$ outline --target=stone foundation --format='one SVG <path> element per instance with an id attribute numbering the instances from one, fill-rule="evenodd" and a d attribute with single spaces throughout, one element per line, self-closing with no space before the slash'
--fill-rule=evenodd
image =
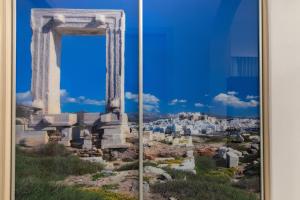
<path id="1" fill-rule="evenodd" d="M 16 143 L 17 144 L 19 144 L 25 146 L 31 147 L 43 145 L 48 143 L 49 139 L 47 132 L 48 131 L 20 131 L 16 133 L 16 139 L 15 137 Z"/>

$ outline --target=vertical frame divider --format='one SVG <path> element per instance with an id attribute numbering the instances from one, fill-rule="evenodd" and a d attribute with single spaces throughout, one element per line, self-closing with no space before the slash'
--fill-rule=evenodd
<path id="1" fill-rule="evenodd" d="M 139 0 L 138 5 L 138 11 L 139 15 L 138 20 L 138 29 L 139 29 L 138 33 L 138 37 L 139 51 L 138 49 L 139 55 L 139 200 L 143 200 L 143 0 Z"/>

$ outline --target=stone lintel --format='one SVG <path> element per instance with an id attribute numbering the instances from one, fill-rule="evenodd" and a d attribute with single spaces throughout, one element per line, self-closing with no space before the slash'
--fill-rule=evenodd
<path id="1" fill-rule="evenodd" d="M 77 116 L 76 114 L 66 113 L 60 113 L 62 114 L 57 114 L 39 115 L 33 115 L 30 121 L 30 126 L 39 126 L 56 127 L 60 127 L 71 126 L 77 123 Z"/>

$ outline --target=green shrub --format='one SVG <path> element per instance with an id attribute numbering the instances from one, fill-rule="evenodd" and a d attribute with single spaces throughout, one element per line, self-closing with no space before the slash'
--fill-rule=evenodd
<path id="1" fill-rule="evenodd" d="M 60 157 L 62 156 L 46 157 L 41 157 L 25 155 L 20 155 L 16 154 L 16 175 L 22 177 L 30 176 L 34 176 L 45 179 L 59 180 L 69 175 L 81 175 L 90 173 L 94 173 L 103 169 L 103 164 L 92 163 L 87 161 L 80 160 L 78 157 L 74 156 Z"/>
<path id="2" fill-rule="evenodd" d="M 64 146 L 65 145 L 53 143 L 49 143 L 47 144 L 42 146 L 36 149 L 35 152 L 38 156 L 63 156 L 63 157 L 67 156 L 71 154 Z"/>
<path id="3" fill-rule="evenodd" d="M 71 187 L 52 184 L 44 181 L 40 179 L 30 178 L 25 178 L 21 179 L 17 179 L 16 186 L 15 199 L 18 200 L 137 200 L 127 196 L 114 193 L 106 190 L 96 189 L 83 189 L 76 187 Z"/>
<path id="4" fill-rule="evenodd" d="M 211 170 L 215 170 L 216 168 L 216 162 L 212 157 L 202 156 L 196 156 L 195 159 L 196 168 L 195 168 L 197 173 L 203 173 L 207 172 Z"/>
<path id="5" fill-rule="evenodd" d="M 260 192 L 261 188 L 260 187 L 260 177 L 259 176 L 255 176 L 251 177 L 245 177 L 238 182 L 233 185 L 239 188 L 244 189 L 255 192 Z"/>
<path id="6" fill-rule="evenodd" d="M 236 172 L 236 169 L 234 168 L 218 168 L 220 169 L 210 171 L 206 174 L 209 176 L 214 176 L 221 179 L 228 179 L 226 180 L 230 181 L 232 177 L 233 178 Z"/>
<path id="7" fill-rule="evenodd" d="M 106 184 L 108 185 L 104 185 L 103 184 L 102 189 L 107 190 L 115 190 L 119 188 L 119 185 L 117 184 Z"/>
<path id="8" fill-rule="evenodd" d="M 205 180 L 201 179 L 199 180 L 175 180 L 165 183 L 158 183 L 151 187 L 153 191 L 162 195 L 167 198 L 172 197 L 170 196 L 177 198 L 175 199 L 194 200 L 196 199 L 203 200 L 258 200 L 257 195 L 252 193 L 249 193 L 239 189 L 235 188 L 228 184 L 217 183 L 213 181 Z"/>
<path id="9" fill-rule="evenodd" d="M 77 187 L 72 187 L 60 185 L 55 182 L 64 178 L 69 175 L 81 175 L 91 173 L 95 173 L 103 169 L 103 165 L 84 161 L 75 156 L 70 155 L 69 153 L 65 153 L 65 149 L 59 145 L 58 150 L 54 150 L 56 145 L 46 145 L 35 151 L 24 151 L 18 148 L 16 151 L 16 165 L 15 194 L 16 200 L 95 200 L 135 200 L 129 197 L 104 190 L 96 189 L 98 190 L 89 190 Z"/>
<path id="10" fill-rule="evenodd" d="M 223 136 L 215 136 L 211 137 L 207 137 L 205 140 L 205 143 L 226 143 L 227 142 L 227 138 Z"/>
<path id="11" fill-rule="evenodd" d="M 115 174 L 115 173 L 110 174 L 101 172 L 99 173 L 95 173 L 97 174 L 92 175 L 92 181 L 95 181 L 101 178 L 112 176 L 116 175 Z"/>
<path id="12" fill-rule="evenodd" d="M 157 183 L 151 186 L 151 190 L 156 193 L 160 194 L 166 198 L 173 197 L 177 199 L 190 200 L 196 200 L 194 199 L 205 200 L 258 200 L 259 198 L 257 194 L 252 191 L 246 191 L 244 188 L 233 185 L 231 181 L 234 176 L 237 170 L 233 168 L 217 168 L 216 163 L 214 159 L 210 157 L 201 157 L 197 156 L 199 157 L 195 157 L 196 168 L 197 174 L 166 168 L 164 169 L 172 176 L 173 180 L 168 182 L 162 183 Z"/>
<path id="13" fill-rule="evenodd" d="M 231 143 L 227 143 L 227 147 L 231 147 L 230 148 L 243 152 L 241 151 L 247 151 L 247 147 L 243 144 L 239 143 L 229 142 Z"/>

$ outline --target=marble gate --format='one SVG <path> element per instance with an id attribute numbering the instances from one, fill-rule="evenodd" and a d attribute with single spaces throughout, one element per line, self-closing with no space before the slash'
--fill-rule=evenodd
<path id="1" fill-rule="evenodd" d="M 124 74 L 125 22 L 125 13 L 121 10 L 106 10 L 84 9 L 32 9 L 31 14 L 32 40 L 31 46 L 32 62 L 32 76 L 31 91 L 33 99 L 33 106 L 41 109 L 40 114 L 32 117 L 31 124 L 32 127 L 41 126 L 54 127 L 61 128 L 67 141 L 71 139 L 71 132 L 70 127 L 74 124 L 78 122 L 77 115 L 69 113 L 61 113 L 60 98 L 60 72 L 61 38 L 64 34 L 75 35 L 106 35 L 106 112 L 98 117 L 98 129 L 103 130 L 102 148 L 118 148 L 126 146 L 125 136 L 128 131 L 127 115 L 124 111 Z M 88 113 L 85 118 L 89 118 Z"/>

